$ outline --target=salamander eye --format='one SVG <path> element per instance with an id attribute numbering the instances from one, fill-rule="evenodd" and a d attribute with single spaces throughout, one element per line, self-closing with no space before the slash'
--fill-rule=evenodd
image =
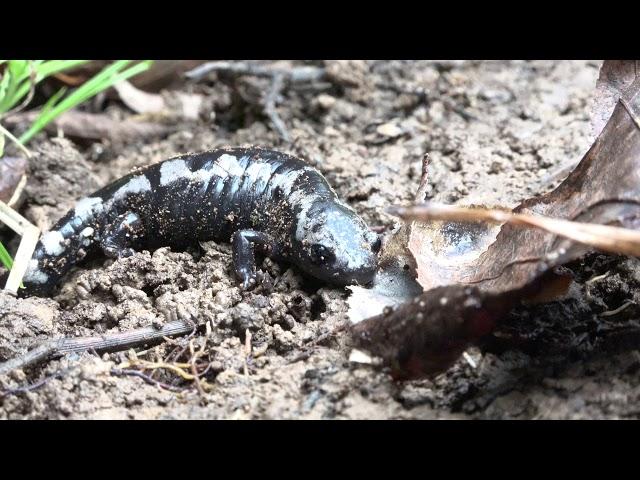
<path id="1" fill-rule="evenodd" d="M 319 244 L 313 244 L 310 248 L 310 258 L 311 262 L 317 265 L 324 265 L 332 263 L 335 257 L 332 251 L 323 245 Z"/>
<path id="2" fill-rule="evenodd" d="M 377 238 L 373 243 L 371 247 L 371 249 L 373 253 L 377 253 L 379 252 L 381 248 L 382 242 L 380 237 L 377 237 Z"/>

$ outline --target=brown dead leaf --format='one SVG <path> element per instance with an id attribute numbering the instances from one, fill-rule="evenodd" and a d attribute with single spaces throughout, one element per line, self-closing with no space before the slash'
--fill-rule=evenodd
<path id="1" fill-rule="evenodd" d="M 188 93 L 177 91 L 167 91 L 160 94 L 155 94 L 146 92 L 137 88 L 127 81 L 123 81 L 113 86 L 124 104 L 136 113 L 153 117 L 169 119 L 169 118 L 192 121 L 198 120 L 200 115 L 200 111 L 204 102 L 203 95 L 192 93 Z"/>
<path id="2" fill-rule="evenodd" d="M 638 60 L 605 60 L 601 66 L 598 79 L 596 85 L 596 93 L 593 100 L 591 110 L 591 125 L 593 138 L 596 138 L 602 131 L 610 117 L 622 93 L 626 91 L 640 73 L 640 65 Z"/>
<path id="3" fill-rule="evenodd" d="M 200 60 L 155 60 L 149 69 L 135 76 L 131 79 L 131 83 L 136 87 L 151 92 L 156 92 L 170 85 L 174 82 L 181 79 L 184 73 L 205 62 Z M 109 61 L 95 60 L 87 64 L 80 66 L 65 73 L 73 77 L 77 83 L 82 83 L 90 78 L 112 62 Z"/>
<path id="4" fill-rule="evenodd" d="M 158 113 L 166 110 L 165 102 L 161 95 L 146 92 L 137 88 L 127 81 L 123 81 L 114 85 L 114 88 L 118 94 L 123 103 L 132 110 L 137 113 Z"/>
<path id="5" fill-rule="evenodd" d="M 412 223 L 406 224 L 401 223 L 384 237 L 378 263 L 378 267 L 372 283 L 369 287 L 353 286 L 346 287 L 352 292 L 348 300 L 348 317 L 351 323 L 356 323 L 368 318 L 380 314 L 386 306 L 397 306 L 411 299 L 422 292 L 422 288 L 416 281 L 416 261 L 408 246 Z M 427 176 L 430 159 L 428 155 L 424 155 L 422 166 L 422 171 L 420 184 L 413 200 L 417 203 L 422 203 L 425 199 L 428 186 Z"/>
<path id="6" fill-rule="evenodd" d="M 548 298 L 546 286 L 552 285 L 555 292 L 569 285 L 566 279 L 558 279 L 552 268 L 578 258 L 593 249 L 586 244 L 595 244 L 589 236 L 600 227 L 584 230 L 584 225 L 564 223 L 556 219 L 637 229 L 640 225 L 640 78 L 636 78 L 623 91 L 605 127 L 583 159 L 565 181 L 550 193 L 526 200 L 514 210 L 515 216 L 505 212 L 486 210 L 475 212 L 476 218 L 493 215 L 493 221 L 504 222 L 502 226 L 461 218 L 474 210 L 458 210 L 455 222 L 444 219 L 423 223 L 414 221 L 408 225 L 408 248 L 415 259 L 417 282 L 427 291 L 411 300 L 392 307 L 351 327 L 352 337 L 356 346 L 382 358 L 398 378 L 409 378 L 442 372 L 472 343 L 492 331 L 499 320 L 521 299 Z M 620 253 L 633 253 L 637 247 L 637 232 L 617 230 Z M 404 210 L 406 218 L 419 218 L 420 207 Z M 526 223 L 547 228 L 522 228 Z M 617 242 L 604 241 L 606 247 Z"/>
<path id="7" fill-rule="evenodd" d="M 410 235 L 409 248 L 416 258 L 418 281 L 426 290 L 440 285 L 475 284 L 486 290 L 503 291 L 520 288 L 551 267 L 582 256 L 589 248 L 540 229 L 525 228 L 509 223 L 499 228 L 482 223 L 452 222 L 444 221 L 437 224 L 429 223 L 423 224 L 415 223 Z M 636 93 L 619 102 L 602 133 L 569 177 L 552 192 L 524 201 L 513 212 L 577 221 L 637 228 L 640 212 L 640 131 L 635 119 L 640 112 L 640 78 L 633 83 Z"/>

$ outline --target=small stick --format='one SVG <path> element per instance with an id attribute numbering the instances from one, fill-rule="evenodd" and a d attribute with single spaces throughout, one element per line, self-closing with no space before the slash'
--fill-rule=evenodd
<path id="1" fill-rule="evenodd" d="M 36 246 L 40 235 L 40 230 L 23 217 L 16 211 L 0 200 L 0 220 L 18 234 L 22 236 L 7 282 L 4 288 L 14 295 L 16 295 Z"/>
<path id="2" fill-rule="evenodd" d="M 125 332 L 121 332 L 97 336 L 53 339 L 45 342 L 23 355 L 17 357 L 0 364 L 0 375 L 32 365 L 40 363 L 50 358 L 58 358 L 68 353 L 81 352 L 94 349 L 99 353 L 121 351 L 137 346 L 162 341 L 164 336 L 171 337 L 185 335 L 193 331 L 193 327 L 185 322 L 179 320 L 165 324 L 160 330 L 153 327 L 145 327 Z"/>
<path id="3" fill-rule="evenodd" d="M 30 225 L 24 233 L 15 256 L 13 265 L 9 274 L 5 289 L 16 295 L 19 287 L 26 272 L 40 236 L 40 231 L 37 227 Z"/>
<path id="4" fill-rule="evenodd" d="M 138 377 L 142 379 L 147 383 L 153 385 L 159 386 L 160 388 L 168 390 L 174 392 L 182 392 L 184 389 L 167 384 L 154 379 L 140 371 L 132 369 L 124 369 L 112 368 L 110 371 L 111 374 L 115 376 L 134 376 Z"/>
<path id="5" fill-rule="evenodd" d="M 428 169 L 430 162 L 430 158 L 429 153 L 425 153 L 422 160 L 421 169 L 421 177 L 419 187 L 415 195 L 415 202 L 422 202 L 426 201 L 426 195 L 429 184 L 428 183 Z"/>
<path id="6" fill-rule="evenodd" d="M 248 362 L 252 352 L 252 345 L 251 341 L 252 337 L 250 330 L 247 328 L 245 332 L 244 358 L 243 369 L 244 376 L 248 376 L 249 374 L 248 366 Z"/>
<path id="7" fill-rule="evenodd" d="M 0 134 L 1 134 L 8 137 L 25 155 L 29 158 L 31 157 L 31 152 L 14 136 L 5 128 L 1 125 L 0 126 Z"/>
<path id="8" fill-rule="evenodd" d="M 271 87 L 265 99 L 264 106 L 264 113 L 268 116 L 274 127 L 281 137 L 286 142 L 290 142 L 290 137 L 284 123 L 277 112 L 276 105 L 277 99 L 281 92 L 284 86 L 284 76 L 281 74 L 275 74 L 273 78 Z"/>
<path id="9" fill-rule="evenodd" d="M 282 75 L 289 81 L 293 83 L 298 83 L 318 81 L 323 79 L 326 74 L 325 69 L 319 67 L 305 66 L 286 68 L 275 68 L 258 65 L 254 65 L 242 62 L 228 62 L 221 61 L 217 62 L 209 62 L 199 66 L 185 73 L 186 77 L 197 82 L 211 72 L 216 71 L 220 71 L 232 73 L 239 75 L 248 75 L 268 78 L 272 78 L 276 75 Z"/>
<path id="10" fill-rule="evenodd" d="M 295 363 L 299 361 L 305 360 L 309 358 L 313 352 L 314 347 L 315 347 L 326 340 L 341 332 L 348 330 L 349 324 L 345 323 L 321 334 L 317 337 L 309 342 L 300 352 L 287 362 L 289 364 Z"/>
<path id="11" fill-rule="evenodd" d="M 193 338 L 189 342 L 189 349 L 191 357 L 190 360 L 190 368 L 193 375 L 193 380 L 196 386 L 199 396 L 204 400 L 205 393 L 201 384 L 198 374 L 196 366 L 197 354 L 196 356 L 193 344 Z"/>
<path id="12" fill-rule="evenodd" d="M 290 137 L 286 127 L 279 115 L 276 108 L 277 99 L 285 86 L 285 81 L 292 84 L 318 81 L 324 78 L 326 73 L 324 68 L 308 66 L 284 68 L 262 66 L 239 62 L 210 62 L 199 66 L 184 75 L 193 80 L 199 80 L 212 71 L 222 71 L 240 75 L 248 75 L 273 79 L 263 105 L 264 112 L 270 120 L 273 126 L 283 140 L 289 144 Z"/>
<path id="13" fill-rule="evenodd" d="M 470 222 L 508 223 L 528 227 L 535 227 L 565 238 L 612 253 L 633 256 L 640 256 L 640 231 L 619 227 L 598 224 L 578 222 L 537 215 L 518 213 L 513 213 L 502 210 L 478 208 L 470 208 L 429 203 L 407 207 L 392 207 L 387 211 L 406 220 L 440 220 Z"/>
<path id="14" fill-rule="evenodd" d="M 612 316 L 613 316 L 619 313 L 627 308 L 631 305 L 635 304 L 636 303 L 632 301 L 628 301 L 624 303 L 624 304 L 617 308 L 613 310 L 603 312 L 599 315 L 607 317 Z"/>
<path id="15" fill-rule="evenodd" d="M 71 110 L 58 117 L 46 126 L 45 130 L 54 134 L 63 132 L 65 136 L 94 140 L 108 139 L 115 142 L 127 142 L 144 138 L 160 137 L 176 131 L 176 127 L 158 123 L 135 120 L 133 117 L 122 120 L 115 120 L 104 114 L 95 114 L 83 112 L 76 110 Z M 28 111 L 12 115 L 4 120 L 5 124 L 14 125 L 23 122 L 31 122 L 38 116 L 39 112 Z"/>
<path id="16" fill-rule="evenodd" d="M 67 373 L 72 369 L 68 368 L 57 372 L 38 381 L 24 386 L 5 390 L 0 392 L 0 398 L 2 398 L 10 395 L 14 395 L 22 393 L 26 393 L 40 388 L 46 384 L 50 381 L 54 379 L 62 377 L 62 376 Z"/>

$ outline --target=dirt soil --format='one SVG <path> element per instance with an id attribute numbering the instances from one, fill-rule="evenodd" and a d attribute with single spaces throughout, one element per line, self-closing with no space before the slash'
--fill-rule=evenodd
<path id="1" fill-rule="evenodd" d="M 463 360 L 433 380 L 394 383 L 385 372 L 350 362 L 344 336 L 330 337 L 299 359 L 303 346 L 346 322 L 346 291 L 304 278 L 295 268 L 265 260 L 262 266 L 272 280 L 272 287 L 241 293 L 232 275 L 230 246 L 211 242 L 181 253 L 165 248 L 114 261 L 103 259 L 74 270 L 53 298 L 16 299 L 0 291 L 0 361 L 10 358 L 51 337 L 99 334 L 164 323 L 177 318 L 210 323 L 211 330 L 135 352 L 74 354 L 0 379 L 0 389 L 31 388 L 0 395 L 0 419 L 114 418 L 119 419 L 276 419 L 615 418 L 640 417 L 640 295 L 640 261 L 595 254 L 568 266 L 577 278 L 567 297 L 553 303 L 517 307 L 494 337 L 467 353 L 474 363 Z M 429 62 L 377 61 L 372 62 L 315 62 L 329 71 L 331 81 L 311 86 L 293 86 L 285 90 L 277 108 L 295 142 L 283 144 L 256 101 L 270 87 L 267 79 L 213 75 L 205 82 L 177 85 L 178 90 L 206 95 L 198 120 L 174 120 L 175 133 L 141 143 L 83 143 L 41 135 L 33 144 L 35 150 L 23 214 L 46 230 L 75 200 L 133 169 L 177 154 L 229 145 L 259 144 L 299 155 L 320 169 L 341 196 L 372 225 L 390 225 L 394 220 L 383 212 L 386 206 L 410 201 L 417 186 L 423 153 L 432 154 L 429 196 L 437 201 L 509 206 L 558 184 L 567 165 L 577 162 L 590 146 L 589 109 L 600 61 Z M 193 356 L 208 369 L 197 385 L 190 376 Z M 112 102 L 106 111 L 117 119 L 133 116 L 123 105 Z M 143 371 L 164 386 L 152 384 L 131 372 L 140 371 L 141 361 L 157 368 Z M 5 230 L 0 235 L 14 249 L 16 243 Z"/>

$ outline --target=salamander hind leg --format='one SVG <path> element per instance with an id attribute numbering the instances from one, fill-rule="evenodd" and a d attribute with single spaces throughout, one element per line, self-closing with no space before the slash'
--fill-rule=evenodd
<path id="1" fill-rule="evenodd" d="M 101 236 L 100 246 L 106 256 L 113 258 L 119 258 L 131 256 L 135 252 L 135 248 L 139 243 L 144 233 L 143 223 L 139 216 L 131 211 L 118 216 L 115 220 L 106 226 Z"/>
<path id="2" fill-rule="evenodd" d="M 233 260 L 236 277 L 242 282 L 243 289 L 249 289 L 253 287 L 257 284 L 258 276 L 256 270 L 256 264 L 255 253 L 258 251 L 268 256 L 274 255 L 275 243 L 271 237 L 264 233 L 252 230 L 238 230 L 233 234 L 232 241 Z"/>

